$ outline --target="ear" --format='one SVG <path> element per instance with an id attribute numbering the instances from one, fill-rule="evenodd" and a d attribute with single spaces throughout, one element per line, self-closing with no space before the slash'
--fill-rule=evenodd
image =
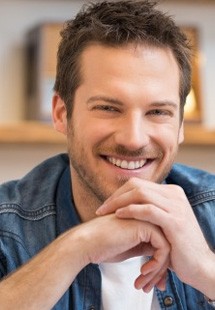
<path id="1" fill-rule="evenodd" d="M 52 116 L 54 127 L 56 130 L 64 134 L 65 136 L 67 133 L 67 113 L 64 101 L 61 98 L 57 93 L 55 93 L 52 99 Z"/>
<path id="2" fill-rule="evenodd" d="M 184 140 L 184 122 L 182 121 L 179 131 L 178 143 L 181 144 Z"/>

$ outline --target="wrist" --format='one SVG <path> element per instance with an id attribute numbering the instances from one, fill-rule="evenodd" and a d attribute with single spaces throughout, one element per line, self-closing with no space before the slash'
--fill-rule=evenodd
<path id="1" fill-rule="evenodd" d="M 206 300 L 210 303 L 214 302 L 215 300 L 215 254 L 211 251 L 210 251 L 207 256 L 207 260 L 203 260 L 198 272 L 198 276 L 196 276 L 195 283 L 194 283 L 190 285 L 194 287 L 198 290 L 201 291 L 204 295 Z"/>
<path id="2" fill-rule="evenodd" d="M 82 230 L 81 226 L 84 224 L 81 224 L 76 227 L 69 230 L 59 237 L 60 245 L 61 245 L 59 251 L 61 250 L 62 252 L 62 256 L 63 256 L 65 260 L 67 256 L 67 258 L 69 263 L 73 269 L 76 268 L 78 274 L 86 265 L 90 263 L 88 255 L 88 245 L 89 241 L 87 237 L 82 231 Z M 73 263 L 71 265 L 71 258 Z"/>

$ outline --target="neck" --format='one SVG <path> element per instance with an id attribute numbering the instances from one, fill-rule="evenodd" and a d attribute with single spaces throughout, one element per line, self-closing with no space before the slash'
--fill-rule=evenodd
<path id="1" fill-rule="evenodd" d="M 73 197 L 76 209 L 82 222 L 86 222 L 96 217 L 95 213 L 97 209 L 102 203 L 102 202 L 97 199 L 89 189 L 86 189 L 86 186 L 80 182 L 79 181 L 76 177 L 72 178 L 72 187 Z"/>
<path id="2" fill-rule="evenodd" d="M 95 213 L 99 205 L 91 199 L 90 198 L 86 193 L 80 193 L 79 191 L 79 194 L 75 195 L 75 192 L 77 192 L 76 188 L 74 186 L 73 189 L 74 201 L 76 209 L 82 222 L 86 222 L 96 217 L 96 215 Z"/>

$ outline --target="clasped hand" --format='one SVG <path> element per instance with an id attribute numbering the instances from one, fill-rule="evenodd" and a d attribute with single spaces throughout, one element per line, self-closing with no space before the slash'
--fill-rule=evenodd
<path id="1" fill-rule="evenodd" d="M 175 185 L 158 184 L 148 181 L 135 178 L 132 178 L 114 193 L 97 211 L 97 215 L 105 215 L 115 213 L 116 217 L 122 219 L 134 219 L 142 222 L 143 226 L 149 223 L 151 224 L 151 238 L 153 235 L 153 244 L 151 239 L 142 241 L 151 243 L 152 259 L 141 267 L 141 274 L 137 279 L 135 285 L 137 289 L 142 287 L 145 291 L 149 291 L 154 285 L 163 290 L 165 286 L 165 275 L 168 267 L 173 269 L 181 280 L 186 283 L 195 287 L 198 286 L 197 282 L 202 279 L 198 279 L 197 275 L 206 259 L 211 252 L 203 235 L 190 205 L 182 188 Z M 166 240 L 165 244 L 163 240 L 164 236 Z M 165 255 L 169 254 L 169 260 Z M 162 239 L 162 244 L 158 244 Z M 166 247 L 165 251 L 162 247 Z"/>

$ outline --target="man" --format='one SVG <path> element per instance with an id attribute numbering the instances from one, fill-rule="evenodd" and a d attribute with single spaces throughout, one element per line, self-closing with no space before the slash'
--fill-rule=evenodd
<path id="1" fill-rule="evenodd" d="M 59 47 L 57 73 L 53 103 L 53 119 L 55 128 L 67 136 L 68 146 L 68 155 L 60 155 L 46 161 L 34 169 L 21 180 L 2 184 L 0 192 L 0 258 L 0 269 L 2 280 L 0 284 L 0 299 L 1 309 L 205 309 L 212 309 L 215 298 L 215 257 L 212 251 L 215 245 L 215 201 L 214 176 L 205 172 L 179 165 L 173 165 L 179 144 L 183 141 L 183 107 L 190 88 L 190 50 L 186 39 L 171 19 L 156 9 L 152 1 L 137 1 L 101 2 L 87 7 L 68 23 L 62 33 L 62 40 Z"/>

